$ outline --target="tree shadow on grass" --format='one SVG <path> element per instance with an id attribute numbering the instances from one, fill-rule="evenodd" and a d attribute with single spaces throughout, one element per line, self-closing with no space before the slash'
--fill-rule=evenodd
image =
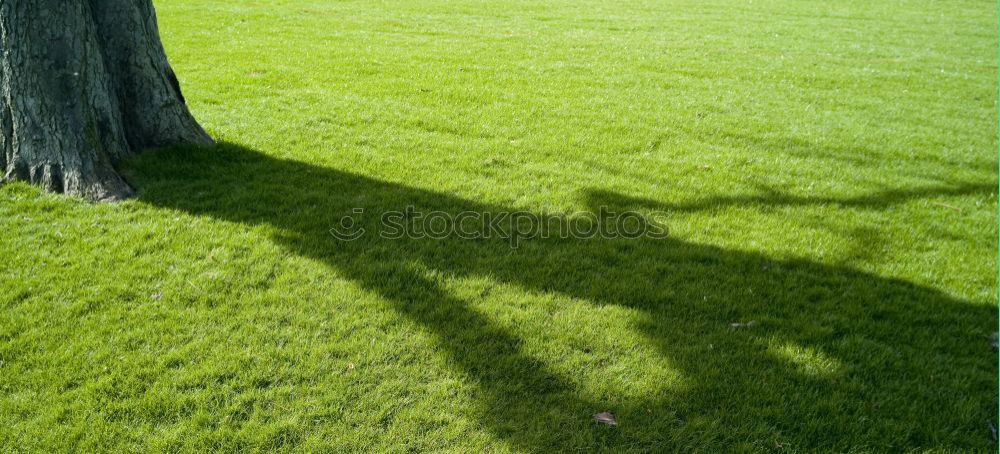
<path id="1" fill-rule="evenodd" d="M 398 312 L 431 331 L 455 368 L 480 390 L 481 404 L 475 411 L 483 426 L 519 450 L 542 451 L 596 448 L 637 451 L 737 447 L 757 450 L 784 447 L 828 450 L 990 446 L 986 420 L 995 416 L 997 362 L 987 340 L 997 323 L 996 309 L 985 303 L 958 300 L 930 288 L 806 260 L 776 260 L 760 254 L 729 250 L 672 239 L 532 239 L 513 250 L 505 239 L 388 239 L 381 237 L 380 213 L 412 207 L 417 211 L 500 213 L 515 210 L 290 160 L 277 159 L 230 143 L 211 150 L 162 150 L 135 158 L 127 168 L 143 202 L 246 225 L 267 224 L 278 230 L 275 240 L 295 253 L 321 261 L 390 302 Z M 597 333 L 600 337 L 638 336 L 678 373 L 684 386 L 653 389 L 640 398 L 588 393 L 581 389 L 579 377 L 567 376 L 524 350 L 522 341 L 487 314 L 470 307 L 470 301 L 444 289 L 442 277 L 481 277 L 535 294 L 567 296 L 594 304 L 624 307 L 638 315 L 634 331 Z M 354 241 L 338 241 L 329 232 L 357 207 L 366 213 L 356 219 L 367 233 Z M 614 194 L 593 192 L 590 201 L 619 211 L 643 202 Z M 613 430 L 595 426 L 592 413 L 613 410 L 622 424 Z M 875 209 L 908 197 L 898 192 L 875 196 L 857 206 Z M 585 358 L 590 349 L 583 339 L 577 353 Z M 992 187 L 971 186 L 958 191 L 992 191 Z M 930 191 L 916 190 L 911 197 L 931 197 Z M 753 321 L 752 326 L 730 324 Z"/>
<path id="2" fill-rule="evenodd" d="M 724 196 L 714 196 L 694 201 L 674 204 L 670 204 L 646 198 L 627 196 L 613 192 L 601 190 L 590 191 L 587 196 L 590 206 L 614 206 L 624 209 L 647 209 L 664 210 L 673 213 L 686 213 L 731 207 L 758 207 L 832 205 L 848 208 L 869 209 L 880 209 L 914 200 L 993 193 L 997 186 L 992 183 L 960 183 L 954 185 L 905 189 L 890 189 L 871 194 L 842 198 L 819 196 L 803 196 L 793 195 L 766 188 L 758 195 Z"/>

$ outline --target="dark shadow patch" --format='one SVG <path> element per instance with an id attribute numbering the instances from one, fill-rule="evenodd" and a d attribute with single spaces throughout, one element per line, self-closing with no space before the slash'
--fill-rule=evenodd
<path id="1" fill-rule="evenodd" d="M 141 156 L 128 164 L 145 203 L 250 226 L 266 223 L 282 233 L 273 240 L 302 256 L 322 261 L 344 276 L 389 300 L 395 309 L 431 332 L 455 369 L 480 389 L 481 405 L 475 411 L 485 427 L 520 450 L 541 451 L 608 448 L 653 451 L 742 446 L 751 450 L 772 449 L 776 438 L 792 447 L 826 450 L 870 449 L 893 450 L 903 446 L 983 448 L 991 444 L 981 422 L 996 413 L 997 359 L 983 340 L 997 327 L 996 308 L 982 302 L 958 300 L 936 290 L 851 269 L 803 260 L 776 260 L 760 254 L 734 251 L 667 238 L 656 240 L 547 239 L 529 241 L 515 251 L 503 239 L 383 239 L 376 233 L 351 241 L 337 241 L 328 232 L 356 207 L 369 214 L 358 222 L 370 232 L 379 231 L 379 213 L 411 206 L 423 211 L 498 213 L 512 209 L 290 160 L 277 159 L 236 145 L 222 144 L 213 149 L 163 150 Z M 568 378 L 523 351 L 521 340 L 440 286 L 441 277 L 485 277 L 538 293 L 550 292 L 603 305 L 621 305 L 641 313 L 636 328 L 682 376 L 684 389 L 653 389 L 641 401 L 588 397 Z M 994 186 L 974 184 L 945 188 L 894 190 L 848 199 L 814 199 L 775 194 L 758 197 L 717 197 L 672 205 L 606 192 L 591 192 L 588 201 L 621 210 L 639 206 L 671 210 L 695 210 L 727 205 L 795 205 L 826 203 L 877 208 L 915 198 L 994 191 Z M 803 366 L 773 353 L 774 345 L 837 364 L 835 375 L 805 375 Z M 621 424 L 613 430 L 595 426 L 591 415 L 612 410 Z"/>

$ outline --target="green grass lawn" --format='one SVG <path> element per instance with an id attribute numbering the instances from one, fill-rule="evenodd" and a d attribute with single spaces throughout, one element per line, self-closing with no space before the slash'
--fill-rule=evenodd
<path id="1" fill-rule="evenodd" d="M 997 450 L 988 426 L 997 424 L 997 358 L 989 339 L 997 329 L 997 5 L 988 1 L 639 0 L 519 1 L 280 1 L 164 0 L 157 2 L 163 40 L 192 110 L 219 145 L 213 148 L 153 150 L 121 165 L 139 196 L 123 203 L 100 206 L 11 183 L 0 188 L 0 448 L 4 451 L 174 451 L 284 449 L 308 451 L 800 451 Z M 669 228 L 667 239 L 533 239 L 512 249 L 504 239 L 389 239 L 373 234 L 342 242 L 328 232 L 356 207 L 361 225 L 377 231 L 380 212 L 407 208 L 450 213 L 637 211 Z M 607 410 L 617 415 L 618 427 L 599 426 L 591 416 Z"/>

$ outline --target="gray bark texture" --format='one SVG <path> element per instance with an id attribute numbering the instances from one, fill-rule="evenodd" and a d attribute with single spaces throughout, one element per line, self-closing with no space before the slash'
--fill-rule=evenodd
<path id="1" fill-rule="evenodd" d="M 152 0 L 0 0 L 0 171 L 3 181 L 21 180 L 39 185 L 47 190 L 81 196 L 95 201 L 112 201 L 129 197 L 133 191 L 114 169 L 116 161 L 146 148 L 188 144 L 211 144 L 211 140 L 189 112 L 160 41 Z"/>

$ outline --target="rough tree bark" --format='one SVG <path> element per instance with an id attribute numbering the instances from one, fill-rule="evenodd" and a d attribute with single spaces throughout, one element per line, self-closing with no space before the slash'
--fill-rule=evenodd
<path id="1" fill-rule="evenodd" d="M 146 148 L 185 144 L 208 144 L 212 141 L 189 112 L 160 42 L 154 9 L 150 0 L 0 0 L 0 170 L 3 181 L 20 180 L 40 185 L 50 191 L 67 193 L 101 201 L 117 200 L 131 196 L 132 190 L 113 168 L 118 160 Z"/>

